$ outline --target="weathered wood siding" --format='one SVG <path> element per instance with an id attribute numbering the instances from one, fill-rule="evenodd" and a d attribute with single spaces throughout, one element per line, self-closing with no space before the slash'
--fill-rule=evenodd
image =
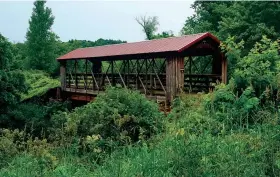
<path id="1" fill-rule="evenodd" d="M 223 54 L 222 56 L 222 83 L 227 84 L 227 60 L 224 56 Z"/>
<path id="2" fill-rule="evenodd" d="M 61 84 L 61 88 L 64 92 L 66 89 L 66 61 L 61 61 L 60 64 L 60 78 Z"/>
<path id="3" fill-rule="evenodd" d="M 184 83 L 184 58 L 182 57 L 169 57 L 171 58 L 167 58 L 166 73 L 166 90 L 167 94 L 166 98 L 168 103 L 170 103 L 174 98 L 176 96 L 181 92 L 183 91 Z"/>

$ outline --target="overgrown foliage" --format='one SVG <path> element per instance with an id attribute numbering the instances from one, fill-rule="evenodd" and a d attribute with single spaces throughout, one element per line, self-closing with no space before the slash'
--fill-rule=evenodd
<path id="1" fill-rule="evenodd" d="M 25 92 L 26 90 L 26 86 L 24 82 L 24 78 L 22 74 L 15 70 L 11 70 L 10 68 L 10 64 L 12 61 L 13 57 L 11 44 L 9 43 L 7 39 L 0 34 L 0 91 L 1 89 L 0 96 L 0 126 L 3 126 L 7 120 L 6 114 L 12 107 L 14 105 L 19 101 L 20 97 L 19 93 L 21 92 Z"/>
<path id="2" fill-rule="evenodd" d="M 277 83 L 278 77 L 276 77 L 280 70 L 279 66 L 280 58 L 278 51 L 280 47 L 277 41 L 273 41 L 268 39 L 264 36 L 261 41 L 256 43 L 255 45 L 250 51 L 247 56 L 245 56 L 239 59 L 234 72 L 233 75 L 236 84 L 239 89 L 243 89 L 250 86 L 255 90 L 257 96 L 261 96 L 268 88 L 272 91 L 278 87 Z"/>
<path id="3" fill-rule="evenodd" d="M 253 124 L 265 122 L 272 119 L 277 119 L 277 115 L 273 115 L 278 111 L 277 107 L 279 87 L 278 83 L 279 75 L 278 77 L 280 57 L 278 53 L 279 46 L 278 42 L 268 39 L 264 36 L 261 41 L 256 43 L 255 45 L 246 56 L 241 57 L 241 51 L 243 47 L 243 42 L 237 44 L 233 42 L 233 38 L 229 38 L 222 46 L 222 49 L 227 52 L 226 55 L 228 58 L 229 62 L 235 63 L 235 67 L 231 68 L 232 78 L 228 85 L 217 86 L 215 92 L 208 94 L 205 105 L 211 115 L 224 123 L 229 128 L 243 128 L 244 126 L 248 127 Z"/>
<path id="4" fill-rule="evenodd" d="M 163 130 L 163 113 L 160 112 L 157 104 L 147 100 L 145 97 L 136 92 L 125 89 L 117 88 L 108 88 L 105 94 L 97 97 L 95 101 L 83 107 L 77 108 L 71 113 L 66 112 L 56 106 L 53 108 L 49 106 L 42 107 L 30 104 L 22 104 L 17 110 L 13 111 L 15 118 L 18 118 L 17 123 L 24 121 L 20 124 L 25 125 L 24 131 L 11 131 L 4 128 L 0 138 L 6 144 L 1 152 L 6 152 L 10 146 L 13 146 L 13 151 L 6 153 L 6 157 L 3 156 L 2 166 L 7 166 L 6 160 L 17 160 L 12 162 L 12 166 L 6 168 L 12 168 L 18 165 L 17 161 L 29 159 L 33 165 L 39 162 L 38 166 L 30 170 L 32 171 L 23 174 L 40 174 L 42 177 L 50 172 L 55 168 L 59 169 L 56 164 L 56 152 L 66 151 L 76 157 L 81 155 L 85 162 L 94 163 L 102 163 L 108 155 L 108 154 L 125 145 L 131 145 L 135 143 L 143 143 L 152 136 Z M 17 171 L 10 169 L 8 171 L 4 170 L 0 172 L 8 176 Z M 58 112 L 59 110 L 63 112 L 46 118 L 46 115 L 51 115 L 51 112 Z M 40 136 L 41 140 L 34 136 Z M 41 134 L 37 131 L 41 129 Z M 40 172 L 35 171 L 40 170 Z"/>
<path id="5" fill-rule="evenodd" d="M 93 139 L 93 141 L 99 140 L 103 143 L 96 143 L 97 147 L 94 148 L 101 148 L 102 151 L 110 151 L 116 147 L 119 146 L 137 142 L 146 139 L 162 130 L 162 121 L 163 115 L 156 104 L 147 100 L 143 96 L 136 92 L 125 89 L 115 88 L 108 88 L 104 94 L 97 97 L 95 101 L 86 105 L 86 106 L 80 108 L 76 108 L 74 112 L 68 114 L 63 112 L 52 117 L 53 121 L 58 122 L 62 122 L 64 125 L 64 132 L 61 132 L 69 136 L 78 136 L 84 138 L 86 144 Z M 55 128 L 53 131 L 58 132 Z M 58 124 L 58 128 L 62 127 Z"/>
<path id="6" fill-rule="evenodd" d="M 55 88 L 60 86 L 60 83 L 58 79 L 53 79 L 46 73 L 42 71 L 38 70 L 26 70 L 21 73 L 24 75 L 24 76 L 26 83 L 28 87 L 27 93 L 21 93 L 21 101 L 36 97 L 39 97 L 43 95 L 49 91 L 50 89 Z"/>
<path id="7" fill-rule="evenodd" d="M 207 31 L 211 32 L 216 35 L 222 40 L 226 40 L 230 36 L 235 36 L 235 42 L 239 42 L 243 40 L 245 42 L 244 49 L 241 54 L 247 54 L 257 41 L 261 39 L 264 34 L 269 38 L 275 40 L 280 37 L 280 25 L 276 19 L 280 16 L 280 4 L 277 2 L 248 2 L 232 1 L 218 2 L 196 1 L 192 7 L 195 11 L 195 14 L 187 19 L 183 29 L 182 30 L 182 34 L 190 34 L 203 32 Z"/>

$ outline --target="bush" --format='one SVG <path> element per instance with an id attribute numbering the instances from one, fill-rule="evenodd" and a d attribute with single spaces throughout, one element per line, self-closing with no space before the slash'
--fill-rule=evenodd
<path id="1" fill-rule="evenodd" d="M 279 89 L 279 85 L 278 83 L 279 77 L 278 73 L 280 68 L 279 45 L 279 41 L 273 41 L 269 39 L 265 36 L 258 42 L 256 42 L 254 46 L 246 56 L 242 56 L 241 48 L 244 48 L 244 43 L 243 41 L 238 44 L 234 43 L 234 38 L 229 38 L 224 42 L 226 43 L 221 45 L 222 51 L 223 49 L 230 63 L 235 63 L 234 68 L 230 65 L 231 72 L 230 76 L 234 79 L 234 83 L 236 87 L 234 88 L 234 92 L 239 92 L 239 97 L 245 89 L 249 87 L 253 89 L 254 93 L 257 98 L 261 99 L 262 103 L 273 100 L 274 101 L 277 94 L 277 89 Z"/>
<path id="2" fill-rule="evenodd" d="M 247 127 L 251 124 L 256 123 L 260 123 L 264 121 L 261 117 L 261 120 L 256 114 L 257 112 L 266 109 L 261 109 L 260 104 L 259 98 L 256 97 L 252 88 L 248 88 L 244 90 L 240 96 L 234 93 L 233 84 L 232 82 L 228 86 L 222 85 L 218 86 L 214 92 L 206 95 L 204 103 L 205 108 L 211 116 L 212 115 L 215 119 L 221 122 L 228 126 L 228 128 L 241 128 L 245 126 Z"/>
<path id="3" fill-rule="evenodd" d="M 19 153 L 20 148 L 23 148 L 21 143 L 23 140 L 23 132 L 19 132 L 18 130 L 12 131 L 11 131 L 7 129 L 0 129 L 0 168 L 8 164 L 8 163 L 13 157 Z"/>
<path id="4" fill-rule="evenodd" d="M 44 135 L 47 131 L 51 125 L 51 120 L 50 120 L 52 115 L 59 111 L 66 111 L 69 106 L 68 102 L 63 102 L 51 101 L 47 103 L 41 103 L 37 102 L 37 103 L 30 102 L 24 103 L 20 103 L 15 106 L 13 110 L 10 111 L 7 115 L 9 118 L 9 122 L 6 126 L 6 127 L 13 128 L 17 128 L 22 130 L 25 129 L 25 131 L 30 132 L 35 136 L 39 137 Z"/>
<path id="5" fill-rule="evenodd" d="M 29 134 L 24 131 L 20 131 L 16 129 L 12 131 L 7 129 L 0 129 L 0 144 L 1 142 L 0 151 L 0 167 L 2 167 L 8 165 L 12 159 L 20 154 L 27 153 L 30 155 L 35 157 L 40 163 L 43 166 L 53 167 L 55 165 L 56 161 L 56 157 L 51 154 L 50 152 L 52 148 L 51 149 L 52 146 L 48 143 L 46 139 L 41 140 L 37 138 L 34 138 Z"/>
<path id="6" fill-rule="evenodd" d="M 256 127 L 256 132 L 244 133 L 232 133 L 222 136 L 214 136 L 207 133 L 201 134 L 199 136 L 187 133 L 180 133 L 176 136 L 168 136 L 163 138 L 160 143 L 155 146 L 149 147 L 145 144 L 141 147 L 128 147 L 121 151 L 116 152 L 101 166 L 95 170 L 96 176 L 159 176 L 222 176 L 253 176 L 278 176 L 280 171 L 279 164 L 279 146 L 277 138 L 273 140 L 266 138 L 273 133 L 279 135 L 278 131 L 275 127 L 271 133 L 264 131 L 262 135 L 258 132 Z"/>
<path id="7" fill-rule="evenodd" d="M 95 171 L 96 176 L 222 176 L 276 176 L 280 175 L 279 160 L 280 147 L 279 145 L 280 127 L 276 124 L 253 125 L 248 131 L 227 131 L 221 122 L 214 119 L 197 104 L 199 97 L 194 99 L 185 97 L 175 100 L 172 111 L 169 115 L 165 134 L 158 137 L 158 143 L 150 142 L 139 147 L 133 147 L 129 146 L 120 151 L 114 152 L 102 166 L 98 167 Z"/>
<path id="8" fill-rule="evenodd" d="M 203 95 L 199 96 L 192 96 L 186 95 L 175 100 L 173 105 L 172 106 L 172 110 L 170 114 L 168 115 L 168 119 L 171 123 L 166 123 L 168 133 L 173 135 L 175 136 L 179 134 L 185 132 L 183 133 L 198 135 L 198 136 L 207 133 L 209 133 L 213 135 L 217 135 L 220 134 L 224 127 L 223 127 L 222 123 L 211 117 L 203 108 L 199 102 L 203 102 Z"/>
<path id="9" fill-rule="evenodd" d="M 78 134 L 84 136 L 96 134 L 100 134 L 103 138 L 104 137 L 118 136 L 121 131 L 126 131 L 130 132 L 131 137 L 133 140 L 133 132 L 140 131 L 140 127 L 147 131 L 147 134 L 159 131 L 162 127 L 161 122 L 162 122 L 163 114 L 159 110 L 157 104 L 147 100 L 146 98 L 137 92 L 131 91 L 127 89 L 115 88 L 107 88 L 106 93 L 98 96 L 95 101 L 83 107 L 75 109 L 75 111 L 69 114 L 63 114 L 66 118 L 66 132 L 71 133 Z"/>
<path id="10" fill-rule="evenodd" d="M 64 131 L 60 131 L 60 136 L 58 133 L 62 126 L 59 124 L 55 124 L 59 127 L 53 129 L 58 135 L 55 137 L 50 137 L 58 139 L 64 136 L 70 137 L 70 144 L 74 139 L 71 137 L 77 137 L 83 151 L 81 152 L 92 152 L 93 160 L 98 156 L 102 157 L 105 152 L 110 152 L 119 146 L 137 142 L 147 139 L 152 135 L 157 133 L 162 130 L 163 113 L 160 112 L 157 104 L 151 101 L 148 101 L 144 96 L 137 92 L 121 88 L 108 88 L 104 94 L 98 95 L 94 101 L 82 107 L 76 108 L 73 112 L 69 113 L 62 112 L 52 117 L 52 121 L 63 123 L 64 121 L 63 127 Z"/>

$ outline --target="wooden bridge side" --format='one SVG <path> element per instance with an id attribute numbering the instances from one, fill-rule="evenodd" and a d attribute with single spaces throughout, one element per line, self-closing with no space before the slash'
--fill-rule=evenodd
<path id="1" fill-rule="evenodd" d="M 184 58 L 182 57 L 169 57 L 171 58 L 167 58 L 166 73 L 166 88 L 167 92 L 166 99 L 169 105 L 174 98 L 176 95 L 177 97 L 180 92 L 183 92 L 184 84 Z"/>

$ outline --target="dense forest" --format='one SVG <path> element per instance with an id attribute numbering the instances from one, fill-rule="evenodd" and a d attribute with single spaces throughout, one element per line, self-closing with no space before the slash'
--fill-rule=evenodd
<path id="1" fill-rule="evenodd" d="M 83 106 L 75 107 L 69 102 L 49 98 L 47 93 L 52 89 L 60 86 L 57 57 L 77 48 L 123 43 L 127 41 L 108 39 L 99 39 L 95 41 L 73 39 L 63 43 L 51 29 L 55 21 L 55 17 L 44 1 L 35 1 L 26 36 L 26 41 L 22 43 L 13 43 L 0 34 L 0 177 L 25 177 L 42 176 L 46 177 L 79 176 L 139 176 L 241 176 L 280 176 L 280 118 L 279 114 L 280 78 L 280 22 L 280 2 L 253 2 L 231 1 L 219 2 L 197 1 L 193 3 L 194 15 L 186 19 L 180 35 L 207 32 L 214 33 L 223 43 L 219 46 L 228 59 L 228 75 L 229 83 L 217 85 L 212 93 L 182 94 L 175 99 L 168 114 L 161 112 L 157 103 L 148 100 L 138 92 L 122 88 L 109 87 L 104 94 L 98 95 L 95 100 Z M 147 40 L 176 36 L 172 31 L 165 31 L 159 34 L 157 30 L 159 25 L 157 17 L 141 16 L 135 20 L 146 35 Z"/>

